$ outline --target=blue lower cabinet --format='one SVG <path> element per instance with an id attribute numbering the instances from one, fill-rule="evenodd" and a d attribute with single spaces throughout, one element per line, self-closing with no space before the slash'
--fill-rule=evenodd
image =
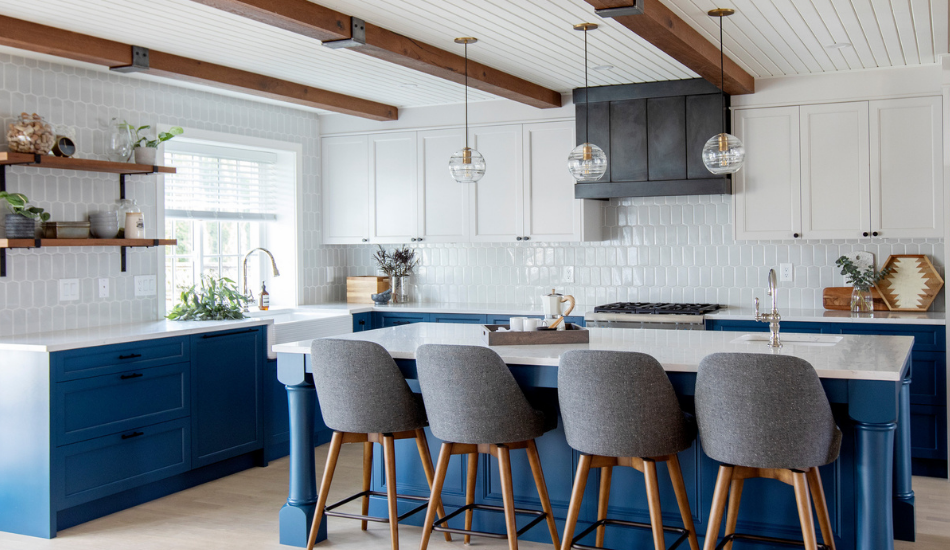
<path id="1" fill-rule="evenodd" d="M 482 325 L 486 323 L 486 315 L 472 314 L 440 314 L 434 313 L 429 316 L 429 322 L 443 323 L 477 324 Z"/>
<path id="2" fill-rule="evenodd" d="M 194 468 L 263 448 L 264 439 L 263 416 L 263 380 L 265 349 L 264 327 L 256 327 L 249 329 L 215 332 L 191 337 L 193 379 L 192 390 L 192 461 Z"/>
<path id="3" fill-rule="evenodd" d="M 353 332 L 360 332 L 373 329 L 373 312 L 365 312 L 363 313 L 353 314 Z"/>
<path id="4" fill-rule="evenodd" d="M 404 325 L 414 323 L 429 322 L 429 315 L 424 313 L 390 312 L 374 312 L 374 328 L 386 328 Z"/>

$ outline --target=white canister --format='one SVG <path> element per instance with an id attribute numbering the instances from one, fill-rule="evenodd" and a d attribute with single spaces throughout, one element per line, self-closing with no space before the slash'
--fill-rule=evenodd
<path id="1" fill-rule="evenodd" d="M 126 239 L 144 239 L 145 237 L 144 217 L 142 212 L 126 212 L 124 231 Z"/>

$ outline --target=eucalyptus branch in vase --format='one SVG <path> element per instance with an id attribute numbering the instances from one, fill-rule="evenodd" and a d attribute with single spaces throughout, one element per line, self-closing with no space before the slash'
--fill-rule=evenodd
<path id="1" fill-rule="evenodd" d="M 863 269 L 847 256 L 840 256 L 834 264 L 841 269 L 840 273 L 845 277 L 847 283 L 854 287 L 850 304 L 852 312 L 873 312 L 873 300 L 870 289 L 875 286 L 891 272 L 888 267 L 876 272 L 873 264 L 868 266 Z"/>

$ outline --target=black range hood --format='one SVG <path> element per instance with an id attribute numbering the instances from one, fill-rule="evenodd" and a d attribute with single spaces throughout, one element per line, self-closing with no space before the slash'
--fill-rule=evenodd
<path id="1" fill-rule="evenodd" d="M 719 88 L 703 79 L 683 80 L 574 89 L 577 145 L 584 142 L 588 108 L 585 104 L 589 94 L 589 141 L 601 147 L 607 155 L 608 170 L 598 182 L 575 184 L 575 199 L 604 199 L 626 197 L 732 194 L 732 182 L 729 176 L 715 176 L 706 169 L 701 158 L 703 146 L 709 138 L 722 132 L 721 104 Z M 726 108 L 730 104 L 726 95 Z"/>

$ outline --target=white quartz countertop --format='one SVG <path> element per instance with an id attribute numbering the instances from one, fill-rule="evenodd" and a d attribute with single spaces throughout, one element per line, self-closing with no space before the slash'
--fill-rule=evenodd
<path id="1" fill-rule="evenodd" d="M 914 338 L 906 336 L 879 336 L 845 335 L 834 345 L 807 345 L 789 342 L 777 351 L 771 351 L 764 342 L 741 343 L 736 341 L 744 335 L 737 332 L 595 328 L 590 331 L 590 344 L 499 346 L 490 347 L 509 364 L 549 366 L 557 366 L 560 354 L 575 349 L 635 351 L 654 356 L 669 372 L 696 372 L 700 360 L 707 355 L 718 352 L 739 352 L 787 355 L 799 357 L 811 363 L 822 378 L 899 381 L 910 354 Z M 420 345 L 428 343 L 485 346 L 481 327 L 477 325 L 432 323 L 417 323 L 344 335 L 337 338 L 372 341 L 382 345 L 395 359 L 415 359 L 415 351 Z M 274 345 L 275 353 L 309 354 L 312 340 Z"/>

